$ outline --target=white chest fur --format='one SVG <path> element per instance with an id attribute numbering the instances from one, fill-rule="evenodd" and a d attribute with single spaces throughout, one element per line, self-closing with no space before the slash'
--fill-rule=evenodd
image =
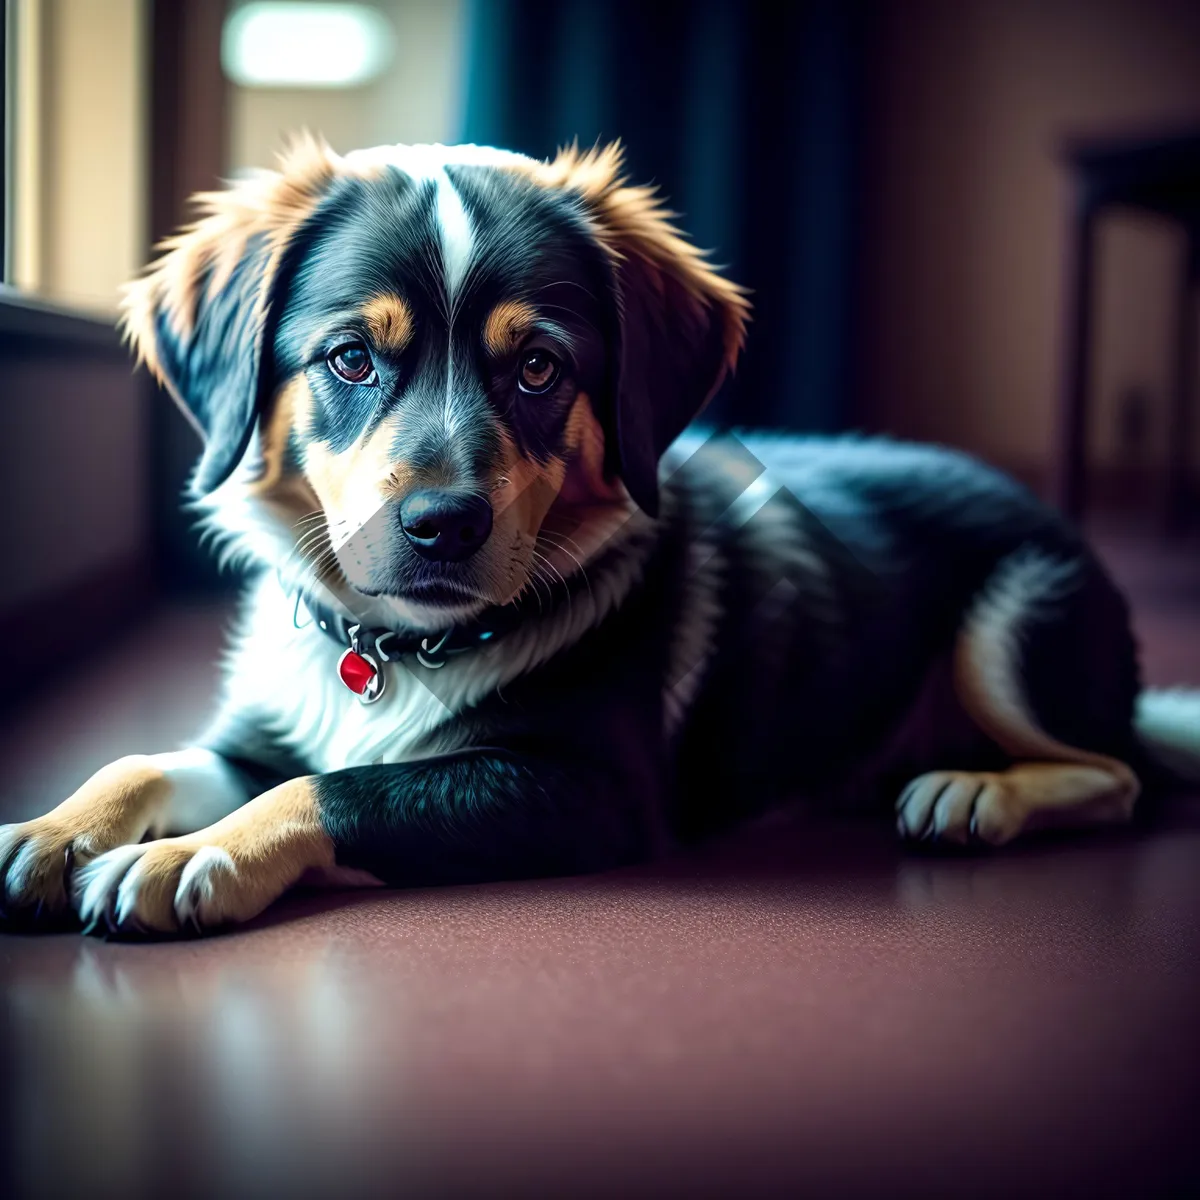
<path id="1" fill-rule="evenodd" d="M 294 600 L 284 593 L 273 575 L 267 575 L 256 587 L 229 655 L 227 670 L 227 703 L 267 728 L 318 772 L 410 759 L 429 732 L 452 717 L 469 699 L 469 676 L 482 665 L 477 654 L 474 663 L 449 663 L 427 686 L 418 673 L 425 668 L 397 663 L 385 664 L 386 684 L 383 696 L 375 704 L 365 705 L 340 682 L 336 667 L 343 648 L 319 629 L 302 604 L 297 612 Z"/>
<path id="2" fill-rule="evenodd" d="M 283 589 L 274 573 L 264 573 L 248 599 L 242 622 L 232 642 L 226 664 L 225 702 L 231 712 L 266 729 L 317 773 L 324 773 L 349 767 L 408 761 L 422 756 L 430 732 L 444 726 L 437 739 L 439 753 L 453 748 L 455 717 L 488 694 L 538 665 L 574 642 L 621 603 L 640 574 L 650 542 L 630 546 L 615 566 L 594 579 L 590 587 L 543 619 L 529 622 L 493 642 L 451 659 L 435 672 L 408 661 L 387 663 L 385 692 L 377 702 L 365 706 L 338 678 L 337 665 L 342 650 Z"/>

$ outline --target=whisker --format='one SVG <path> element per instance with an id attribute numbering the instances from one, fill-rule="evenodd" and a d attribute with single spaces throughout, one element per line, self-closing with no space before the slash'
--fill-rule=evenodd
<path id="1" fill-rule="evenodd" d="M 595 599 L 591 583 L 583 563 L 577 556 L 564 546 L 551 542 L 552 547 L 564 554 L 574 562 L 583 581 L 588 590 L 590 597 L 594 603 Z M 582 554 L 582 548 L 575 544 Z M 535 548 L 535 553 L 539 552 Z"/>
<path id="2" fill-rule="evenodd" d="M 293 546 L 293 550 L 301 549 L 315 541 L 329 538 L 328 531 L 322 527 L 308 531 L 295 540 Z"/>
<path id="3" fill-rule="evenodd" d="M 332 543 L 328 536 L 327 532 L 323 531 L 319 534 L 314 533 L 296 545 L 294 552 L 300 560 L 312 557 L 318 551 L 332 550 Z"/>
<path id="4" fill-rule="evenodd" d="M 568 582 L 547 558 L 534 548 L 532 552 L 535 563 L 554 573 L 557 577 L 557 581 L 562 583 L 566 596 L 568 611 L 572 606 L 572 595 Z"/>
<path id="5" fill-rule="evenodd" d="M 579 542 L 568 534 L 560 531 L 543 527 L 539 532 L 539 538 L 544 537 L 548 539 L 558 539 L 551 543 L 561 547 L 564 542 L 572 546 L 582 555 L 587 556 L 587 552 Z"/>
<path id="6" fill-rule="evenodd" d="M 539 577 L 536 570 L 527 570 L 525 582 L 517 596 L 518 600 L 527 590 L 532 591 L 538 606 L 539 616 L 544 612 L 541 599 L 541 595 L 537 588 L 537 584 Z"/>

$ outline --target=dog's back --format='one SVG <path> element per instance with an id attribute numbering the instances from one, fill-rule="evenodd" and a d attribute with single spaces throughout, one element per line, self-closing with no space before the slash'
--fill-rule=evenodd
<path id="1" fill-rule="evenodd" d="M 680 767 L 693 792 L 724 792 L 720 803 L 695 805 L 681 817 L 685 826 L 709 827 L 734 807 L 741 816 L 783 792 L 845 797 L 845 783 L 862 778 L 868 753 L 904 722 L 940 671 L 948 693 L 954 688 L 950 659 L 957 639 L 1005 562 L 1038 559 L 1043 577 L 1058 570 L 1063 575 L 1063 599 L 1081 597 L 1061 611 L 1089 615 L 1087 636 L 1104 636 L 1105 654 L 1091 658 L 1091 679 L 1083 684 L 1070 671 L 1067 695 L 1045 652 L 1038 656 L 1039 685 L 1030 701 L 1040 722 L 1074 743 L 1127 758 L 1131 751 L 1130 721 L 1137 688 L 1136 657 L 1123 602 L 1075 531 L 1021 485 L 967 456 L 950 450 L 860 438 L 742 437 L 682 440 L 667 463 L 667 476 L 688 530 L 690 587 L 707 595 L 689 600 L 691 612 L 718 613 L 678 684 L 689 707 L 680 748 Z M 934 710 L 924 716 L 942 730 L 930 752 L 945 765 L 947 744 L 959 733 L 958 766 L 987 766 L 997 750 L 971 723 L 955 719 L 961 706 L 934 682 Z M 887 764 L 901 779 L 924 767 L 908 730 L 905 760 Z M 1066 655 L 1082 629 L 1067 623 L 1053 635 Z"/>

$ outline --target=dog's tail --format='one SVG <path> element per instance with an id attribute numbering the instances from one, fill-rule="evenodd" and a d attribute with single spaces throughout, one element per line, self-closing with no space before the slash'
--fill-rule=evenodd
<path id="1" fill-rule="evenodd" d="M 1200 689 L 1177 688 L 1168 690 L 1148 689 L 1138 697 L 1134 723 L 1138 737 L 1149 758 L 1173 780 L 1182 783 L 1200 783 Z"/>

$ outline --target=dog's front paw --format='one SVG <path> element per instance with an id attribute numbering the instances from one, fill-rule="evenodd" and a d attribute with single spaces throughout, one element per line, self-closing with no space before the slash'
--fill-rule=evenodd
<path id="1" fill-rule="evenodd" d="M 255 916 L 272 896 L 260 903 L 259 891 L 237 866 L 232 856 L 220 846 L 184 838 L 169 838 L 118 848 L 98 857 L 74 874 L 72 889 L 74 905 L 86 932 L 126 936 L 172 936 L 184 933 L 202 933 Z"/>
<path id="2" fill-rule="evenodd" d="M 938 771 L 921 775 L 908 784 L 897 800 L 897 830 L 904 839 L 947 842 L 962 845 L 975 841 L 999 846 L 1018 836 L 1022 827 L 1021 811 L 1003 775 L 994 772 Z"/>
<path id="3" fill-rule="evenodd" d="M 204 932 L 254 918 L 301 878 L 338 876 L 333 843 L 321 823 L 311 779 L 298 777 L 264 793 L 214 824 L 193 834 L 119 847 L 97 857 L 73 876 L 72 901 L 87 931 L 121 935 L 171 936 L 186 932 Z"/>
<path id="4" fill-rule="evenodd" d="M 0 920 L 13 927 L 57 925 L 72 917 L 69 901 L 69 881 L 74 867 L 92 857 L 96 851 L 90 837 L 69 824 L 55 821 L 52 817 L 43 817 L 26 822 L 0 826 Z"/>
<path id="5" fill-rule="evenodd" d="M 129 756 L 106 766 L 92 776 L 72 796 L 45 815 L 27 822 L 0 827 L 0 916 L 10 925 L 48 926 L 71 916 L 70 896 L 72 873 L 97 855 L 141 838 L 167 795 L 168 785 L 162 771 L 147 756 Z"/>

